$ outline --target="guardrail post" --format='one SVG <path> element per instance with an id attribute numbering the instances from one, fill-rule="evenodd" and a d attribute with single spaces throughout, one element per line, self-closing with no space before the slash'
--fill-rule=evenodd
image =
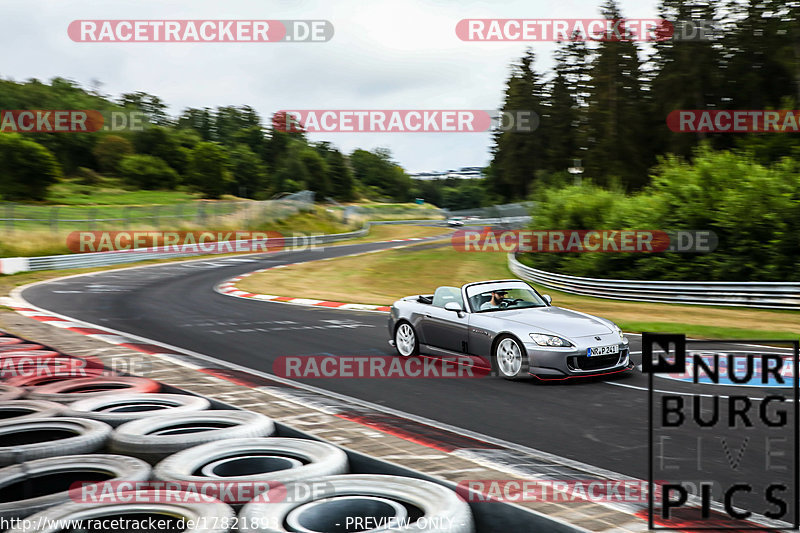
<path id="1" fill-rule="evenodd" d="M 9 232 L 13 232 L 14 228 L 14 219 L 13 221 L 14 213 L 14 204 L 10 203 L 6 205 L 6 230 Z"/>
<path id="2" fill-rule="evenodd" d="M 51 231 L 54 233 L 58 231 L 58 221 L 59 223 L 58 214 L 58 206 L 53 206 L 50 210 L 50 219 L 49 223 Z"/>

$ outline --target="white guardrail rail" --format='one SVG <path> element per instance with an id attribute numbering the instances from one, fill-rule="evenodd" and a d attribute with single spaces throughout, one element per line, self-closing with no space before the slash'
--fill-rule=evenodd
<path id="1" fill-rule="evenodd" d="M 245 241 L 230 241 L 231 249 L 213 246 L 214 250 L 205 252 L 199 245 L 183 245 L 176 251 L 174 246 L 125 250 L 45 256 L 0 258 L 0 274 L 11 274 L 28 271 L 57 270 L 108 266 L 157 259 L 222 254 L 244 249 L 252 249 L 244 246 L 259 243 L 272 244 L 269 239 L 257 239 Z M 434 219 L 382 221 L 367 222 L 362 229 L 346 233 L 285 237 L 278 239 L 279 244 L 287 248 L 296 248 L 312 245 L 326 244 L 348 239 L 364 236 L 368 233 L 370 225 L 405 224 L 429 224 L 446 225 L 446 221 Z M 470 221 L 470 223 L 486 225 L 493 224 L 514 224 L 528 221 L 530 217 L 503 217 Z"/>
<path id="2" fill-rule="evenodd" d="M 673 303 L 697 305 L 734 306 L 800 310 L 800 283 L 780 282 L 703 282 L 657 281 L 608 279 L 578 277 L 553 273 L 532 268 L 519 262 L 514 253 L 508 255 L 508 267 L 518 277 L 545 287 L 569 293 L 603 298 L 646 302 Z"/>

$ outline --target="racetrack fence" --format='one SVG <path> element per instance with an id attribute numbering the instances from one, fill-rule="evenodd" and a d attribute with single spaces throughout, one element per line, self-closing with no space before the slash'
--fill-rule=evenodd
<path id="1" fill-rule="evenodd" d="M 171 204 L 104 206 L 78 205 L 68 206 L 45 206 L 0 202 L 0 231 L 9 233 L 42 230 L 53 232 L 64 230 L 81 230 L 126 229 L 146 227 L 153 228 L 174 228 L 182 225 L 204 227 L 234 222 L 243 229 L 257 223 L 282 219 L 301 211 L 313 209 L 314 203 L 314 192 L 302 191 L 278 199 L 261 201 L 249 200 L 226 201 L 222 200 L 198 200 Z"/>
<path id="2" fill-rule="evenodd" d="M 157 259 L 166 259 L 178 257 L 190 257 L 196 255 L 210 255 L 227 253 L 224 248 L 214 247 L 213 251 L 205 252 L 199 249 L 194 245 L 182 245 L 178 251 L 168 251 L 168 247 L 160 247 L 145 249 L 84 253 L 47 256 L 7 258 L 0 259 L 0 273 L 7 274 L 26 271 L 57 270 L 106 266 Z M 368 225 L 361 229 L 352 232 L 338 234 L 329 234 L 314 236 L 314 244 L 325 244 L 366 235 L 368 231 Z M 308 246 L 308 236 L 294 236 L 280 238 L 280 245 L 287 247 L 293 247 Z M 236 250 L 237 245 L 263 243 L 268 246 L 272 244 L 269 239 L 255 239 L 246 241 L 232 241 L 232 245 Z M 189 246 L 195 246 L 190 253 L 183 249 Z"/>
<path id="3" fill-rule="evenodd" d="M 620 300 L 698 305 L 733 306 L 799 310 L 800 306 L 800 283 L 778 282 L 703 282 L 627 280 L 579 277 L 543 271 L 525 265 L 519 262 L 514 253 L 508 255 L 508 267 L 518 278 L 552 289 L 574 294 Z"/>
<path id="4" fill-rule="evenodd" d="M 487 207 L 470 209 L 443 211 L 447 217 L 467 217 L 469 216 L 483 218 L 510 218 L 524 217 L 528 216 L 535 206 L 534 202 L 521 202 L 519 203 L 513 203 L 497 205 Z"/>
<path id="5" fill-rule="evenodd" d="M 174 247 L 160 247 L 145 249 L 112 251 L 31 257 L 0 258 L 0 274 L 10 274 L 27 271 L 56 270 L 108 266 L 157 259 L 228 253 L 224 248 L 216 248 L 211 251 L 204 251 L 197 248 L 185 248 L 193 245 L 184 245 L 176 252 Z M 444 226 L 444 221 L 421 220 L 379 221 L 365 223 L 364 227 L 355 231 L 336 234 L 313 235 L 313 245 L 326 244 L 367 235 L 370 225 L 403 224 L 438 224 Z M 280 245 L 287 248 L 296 248 L 310 245 L 308 236 L 288 236 L 280 239 Z M 476 220 L 475 223 L 486 224 L 520 224 L 528 222 L 530 217 L 519 217 L 515 218 L 491 219 Z M 272 244 L 268 239 L 257 239 L 245 241 L 232 241 L 232 245 L 237 249 L 235 244 L 258 243 Z"/>

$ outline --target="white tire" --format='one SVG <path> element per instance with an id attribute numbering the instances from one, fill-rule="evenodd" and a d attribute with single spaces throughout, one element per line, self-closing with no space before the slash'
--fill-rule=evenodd
<path id="1" fill-rule="evenodd" d="M 179 451 L 209 442 L 233 438 L 271 436 L 275 431 L 275 425 L 271 418 L 254 412 L 234 410 L 211 410 L 198 412 L 161 415 L 132 421 L 121 425 L 114 430 L 110 440 L 110 450 L 114 453 L 139 457 L 153 464 L 170 455 Z"/>
<path id="2" fill-rule="evenodd" d="M 357 474 L 353 475 L 332 476 L 285 485 L 285 501 L 265 501 L 272 491 L 258 497 L 243 507 L 240 513 L 239 531 L 283 533 L 289 531 L 319 532 L 346 531 L 347 521 L 351 521 L 351 531 L 362 531 L 367 528 L 355 529 L 352 520 L 360 518 L 373 520 L 370 529 L 380 529 L 374 525 L 379 522 L 390 531 L 405 531 L 417 533 L 474 533 L 475 529 L 470 507 L 453 490 L 429 481 L 397 476 Z"/>
<path id="3" fill-rule="evenodd" d="M 23 397 L 26 391 L 22 388 L 8 385 L 4 385 L 0 384 L 0 401 L 5 401 L 18 399 Z"/>
<path id="4" fill-rule="evenodd" d="M 136 519 L 141 520 L 151 515 L 155 520 L 167 520 L 170 524 L 164 530 L 174 530 L 181 519 L 185 525 L 191 524 L 195 527 L 183 529 L 183 533 L 228 533 L 234 524 L 235 515 L 231 507 L 219 501 L 206 501 L 199 503 L 193 501 L 185 502 L 188 495 L 175 491 L 142 491 L 133 493 L 122 493 L 121 497 L 133 497 L 141 502 L 148 499 L 163 499 L 164 503 L 98 503 L 90 506 L 84 503 L 68 503 L 56 506 L 31 516 L 17 528 L 10 529 L 5 533 L 58 533 L 63 531 L 63 524 L 68 521 L 111 520 L 133 519 L 132 515 L 136 515 Z M 147 531 L 150 528 L 138 526 L 130 530 Z"/>
<path id="5" fill-rule="evenodd" d="M 206 399 L 198 396 L 179 394 L 141 393 L 112 393 L 75 401 L 67 406 L 64 416 L 74 416 L 103 421 L 115 427 L 134 420 L 169 414 L 196 412 L 208 409 L 211 403 Z"/>
<path id="6" fill-rule="evenodd" d="M 0 421 L 18 421 L 32 418 L 55 417 L 63 414 L 64 406 L 60 404 L 53 402 L 41 400 L 33 400 L 21 399 L 19 400 L 4 401 L 0 406 Z"/>
<path id="7" fill-rule="evenodd" d="M 201 484 L 209 481 L 264 482 L 287 484 L 291 482 L 348 473 L 348 459 L 346 453 L 336 446 L 318 441 L 294 438 L 271 437 L 267 438 L 253 438 L 231 439 L 207 443 L 175 453 L 158 463 L 154 468 L 153 475 L 155 479 L 166 481 L 176 481 Z M 244 501 L 225 501 L 231 504 L 247 503 Z"/>
<path id="8" fill-rule="evenodd" d="M 49 457 L 92 453 L 102 448 L 110 436 L 112 428 L 103 422 L 78 418 L 35 418 L 16 421 L 12 420 L 0 423 L 0 466 Z"/>
<path id="9" fill-rule="evenodd" d="M 150 466 L 144 461 L 135 458 L 116 455 L 93 454 L 89 455 L 59 456 L 30 461 L 20 464 L 0 468 L 0 491 L 8 495 L 0 504 L 0 519 L 21 518 L 70 501 L 80 490 L 70 494 L 70 488 L 73 483 L 96 481 L 100 482 L 127 481 L 146 481 L 150 473 Z"/>

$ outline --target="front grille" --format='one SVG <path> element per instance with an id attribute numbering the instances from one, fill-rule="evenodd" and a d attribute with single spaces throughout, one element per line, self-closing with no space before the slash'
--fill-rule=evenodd
<path id="1" fill-rule="evenodd" d="M 579 370 L 595 370 L 614 367 L 620 363 L 624 359 L 626 352 L 623 351 L 618 354 L 611 354 L 600 356 L 591 357 L 585 356 L 574 356 L 569 358 L 569 365 L 572 369 Z"/>

